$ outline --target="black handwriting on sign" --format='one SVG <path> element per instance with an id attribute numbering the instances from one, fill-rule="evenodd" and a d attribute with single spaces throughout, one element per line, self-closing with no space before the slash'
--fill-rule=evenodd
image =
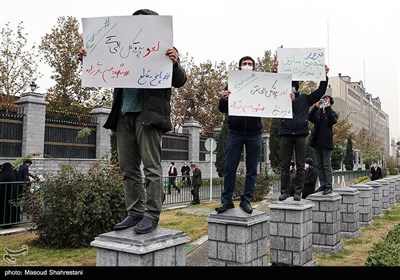
<path id="1" fill-rule="evenodd" d="M 151 70 L 145 70 L 147 69 L 143 68 L 142 75 L 141 73 L 138 80 L 138 84 L 143 85 L 147 84 L 151 86 L 157 86 L 164 81 L 170 80 L 169 79 L 171 74 L 172 73 L 168 72 L 164 74 L 163 73 L 161 69 L 159 72 L 155 73 L 150 69 Z"/>

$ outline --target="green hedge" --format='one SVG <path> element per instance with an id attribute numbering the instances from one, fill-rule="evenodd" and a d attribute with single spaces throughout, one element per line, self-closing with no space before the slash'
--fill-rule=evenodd
<path id="1" fill-rule="evenodd" d="M 386 237 L 382 238 L 382 240 L 374 245 L 372 249 L 369 253 L 366 261 L 365 266 L 400 266 L 400 224 L 398 224 L 390 231 Z"/>
<path id="2" fill-rule="evenodd" d="M 59 248 L 65 248 L 89 246 L 91 241 L 99 234 L 113 230 L 114 225 L 122 220 L 126 215 L 123 184 L 121 176 L 116 166 L 98 161 L 87 173 L 83 174 L 77 172 L 73 165 L 68 164 L 61 166 L 59 173 L 55 176 L 46 176 L 44 181 L 38 190 L 32 192 L 28 191 L 24 193 L 21 201 L 22 209 L 30 216 L 39 237 L 34 241 L 41 245 Z"/>

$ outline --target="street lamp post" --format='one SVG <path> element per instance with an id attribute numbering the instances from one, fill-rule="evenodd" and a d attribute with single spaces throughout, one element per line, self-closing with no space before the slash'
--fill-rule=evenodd
<path id="1" fill-rule="evenodd" d="M 32 81 L 30 85 L 29 86 L 31 90 L 32 93 L 36 90 L 37 86 L 38 85 L 34 82 L 36 81 Z"/>

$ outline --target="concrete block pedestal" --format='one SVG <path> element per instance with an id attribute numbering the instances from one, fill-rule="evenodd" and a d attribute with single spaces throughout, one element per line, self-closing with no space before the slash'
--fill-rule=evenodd
<path id="1" fill-rule="evenodd" d="M 374 222 L 372 218 L 373 217 L 372 213 L 373 213 L 372 203 L 373 189 L 371 185 L 363 184 L 355 184 L 350 186 L 350 187 L 355 189 L 359 191 L 359 220 L 360 226 L 371 226 L 375 223 Z"/>
<path id="2" fill-rule="evenodd" d="M 102 234 L 95 238 L 90 245 L 96 247 L 96 266 L 185 266 L 185 260 L 186 256 L 185 247 L 185 243 L 191 239 L 187 236 L 179 231 L 162 228 L 158 228 L 152 232 L 147 234 L 136 234 L 131 227 L 120 231 L 114 231 Z"/>
<path id="3" fill-rule="evenodd" d="M 370 182 L 366 182 L 365 184 L 372 187 L 373 188 L 372 193 L 372 216 L 375 217 L 383 217 L 383 207 L 382 209 L 383 202 L 383 198 L 382 200 L 383 195 L 382 186 L 379 182 L 373 181 L 368 181 Z"/>
<path id="4" fill-rule="evenodd" d="M 313 209 L 312 225 L 313 229 L 313 238 L 312 242 L 313 248 L 313 252 L 320 253 L 335 253 L 341 251 L 343 248 L 343 244 L 340 238 L 340 233 L 341 213 L 340 207 L 342 197 L 337 193 L 333 193 L 322 196 L 322 192 L 317 192 L 306 197 L 316 205 Z"/>
<path id="5" fill-rule="evenodd" d="M 342 196 L 341 203 L 341 221 L 340 225 L 341 231 L 341 238 L 355 238 L 359 237 L 361 233 L 359 221 L 359 206 L 360 192 L 356 189 L 348 187 L 342 187 L 334 190 L 334 192 Z"/>
<path id="6" fill-rule="evenodd" d="M 239 208 L 234 208 L 219 214 L 210 214 L 208 218 L 208 254 L 209 258 L 208 265 L 211 266 L 267 266 L 267 247 L 268 225 L 268 217 L 267 213 L 255 210 L 250 214 L 245 213 Z"/>
<path id="7" fill-rule="evenodd" d="M 311 201 L 303 199 L 299 201 L 294 201 L 293 196 L 283 201 L 274 202 L 269 205 L 270 211 L 270 247 L 271 263 L 283 263 L 288 265 L 303 266 L 315 266 L 317 262 L 312 259 L 312 210 L 315 205 Z"/>

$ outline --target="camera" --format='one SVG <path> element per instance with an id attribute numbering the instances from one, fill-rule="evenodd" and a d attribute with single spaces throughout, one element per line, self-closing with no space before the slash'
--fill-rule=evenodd
<path id="1" fill-rule="evenodd" d="M 327 104 L 326 99 L 322 98 L 324 99 L 319 100 L 321 101 L 321 108 L 323 108 L 323 109 L 327 107 Z"/>

